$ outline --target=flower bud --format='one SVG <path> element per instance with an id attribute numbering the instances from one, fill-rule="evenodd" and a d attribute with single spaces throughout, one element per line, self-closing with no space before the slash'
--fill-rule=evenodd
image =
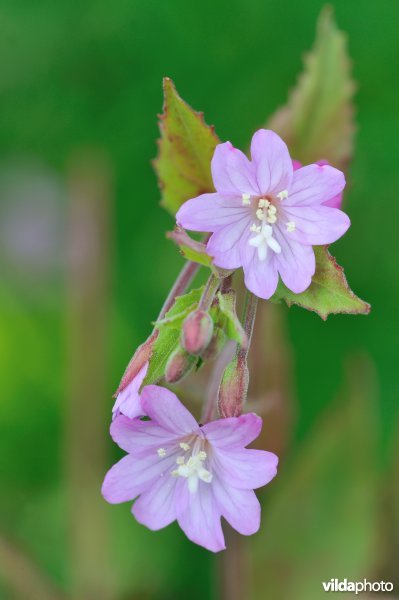
<path id="1" fill-rule="evenodd" d="M 152 354 L 154 344 L 160 331 L 155 330 L 146 341 L 139 346 L 130 361 L 126 369 L 119 385 L 114 395 L 116 397 L 132 382 L 144 366 L 150 359 Z"/>
<path id="2" fill-rule="evenodd" d="M 216 359 L 224 347 L 226 343 L 227 339 L 226 335 L 223 330 L 219 327 L 215 327 L 213 335 L 211 340 L 206 349 L 201 353 L 201 357 L 203 361 L 210 361 Z"/>
<path id="3" fill-rule="evenodd" d="M 165 371 L 165 379 L 167 383 L 176 383 L 185 377 L 193 368 L 197 361 L 197 357 L 189 354 L 181 347 L 178 347 L 171 355 L 168 360 Z"/>
<path id="4" fill-rule="evenodd" d="M 190 354 L 199 355 L 207 348 L 211 340 L 213 332 L 213 321 L 209 313 L 201 310 L 195 310 L 187 316 L 183 323 L 181 342 L 184 349 Z"/>
<path id="5" fill-rule="evenodd" d="M 246 359 L 239 356 L 234 357 L 230 363 L 226 367 L 223 374 L 221 384 L 219 389 L 218 408 L 220 415 L 225 418 L 239 416 L 242 412 L 243 405 L 246 399 L 249 381 L 249 372 Z"/>

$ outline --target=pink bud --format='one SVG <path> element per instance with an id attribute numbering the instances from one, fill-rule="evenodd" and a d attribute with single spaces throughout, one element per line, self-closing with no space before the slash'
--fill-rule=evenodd
<path id="1" fill-rule="evenodd" d="M 249 372 L 246 358 L 243 358 L 238 355 L 227 365 L 223 374 L 221 384 L 219 389 L 218 408 L 220 415 L 225 418 L 239 416 L 242 412 L 243 405 L 246 399 L 249 382 Z"/>
<path id="2" fill-rule="evenodd" d="M 151 357 L 154 343 L 158 336 L 159 331 L 155 330 L 146 341 L 139 346 L 130 361 L 126 369 L 119 385 L 113 397 L 115 397 L 127 387 L 138 374 Z"/>
<path id="3" fill-rule="evenodd" d="M 211 340 L 213 332 L 213 321 L 209 313 L 201 310 L 196 310 L 189 314 L 183 322 L 183 327 L 181 341 L 183 347 L 189 354 L 200 355 L 207 347 Z"/>
<path id="4" fill-rule="evenodd" d="M 181 380 L 192 370 L 197 361 L 196 357 L 187 353 L 183 348 L 178 347 L 171 355 L 168 360 L 165 371 L 165 379 L 167 383 L 175 383 Z"/>

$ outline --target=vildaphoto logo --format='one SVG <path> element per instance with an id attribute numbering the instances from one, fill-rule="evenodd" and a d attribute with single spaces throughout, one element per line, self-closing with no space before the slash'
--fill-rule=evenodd
<path id="1" fill-rule="evenodd" d="M 393 583 L 381 581 L 379 582 L 370 582 L 365 579 L 362 581 L 354 582 L 347 579 L 339 580 L 333 578 L 327 582 L 321 582 L 325 592 L 355 592 L 355 594 L 372 591 L 373 592 L 389 592 L 393 591 Z"/>

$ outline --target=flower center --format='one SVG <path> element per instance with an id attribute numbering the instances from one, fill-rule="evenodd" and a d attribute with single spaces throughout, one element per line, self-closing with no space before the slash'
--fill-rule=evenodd
<path id="1" fill-rule="evenodd" d="M 257 249 L 259 260 L 264 261 L 267 257 L 269 249 L 278 254 L 281 252 L 281 247 L 277 240 L 273 237 L 273 226 L 277 223 L 279 216 L 279 211 L 278 204 L 288 197 L 288 190 L 283 190 L 274 196 L 252 197 L 248 194 L 242 194 L 242 205 L 252 206 L 252 200 L 254 200 L 256 210 L 255 214 L 257 221 L 251 225 L 250 230 L 257 234 L 249 239 L 248 243 Z M 295 222 L 289 221 L 286 225 L 286 229 L 289 233 L 295 231 Z"/>
<path id="2" fill-rule="evenodd" d="M 199 480 L 203 481 L 206 483 L 211 483 L 213 477 L 211 472 L 204 467 L 204 463 L 207 458 L 207 454 L 203 449 L 203 444 L 204 440 L 197 438 L 190 453 L 191 449 L 190 445 L 184 442 L 180 442 L 180 446 L 184 453 L 176 458 L 176 463 L 178 466 L 171 474 L 176 477 L 180 476 L 187 479 L 188 487 L 190 492 L 194 493 L 198 490 Z"/>

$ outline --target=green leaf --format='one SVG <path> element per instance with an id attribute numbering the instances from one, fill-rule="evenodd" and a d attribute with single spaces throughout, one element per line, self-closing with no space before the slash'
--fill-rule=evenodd
<path id="1" fill-rule="evenodd" d="M 159 142 L 159 152 L 154 164 L 162 194 L 161 203 L 173 216 L 184 201 L 204 193 L 214 191 L 210 168 L 211 160 L 215 147 L 219 142 L 213 128 L 205 124 L 202 113 L 196 112 L 180 98 L 171 79 L 165 78 L 163 83 L 164 93 L 164 106 L 160 121 L 161 138 Z"/>
<path id="2" fill-rule="evenodd" d="M 217 297 L 219 301 L 219 317 L 217 317 L 221 326 L 228 338 L 232 339 L 244 347 L 246 347 L 248 342 L 247 336 L 236 313 L 236 294 L 234 290 L 229 290 L 228 292 L 223 294 L 218 292 Z"/>
<path id="3" fill-rule="evenodd" d="M 184 295 L 176 297 L 174 304 L 162 320 L 155 323 L 155 325 L 159 331 L 158 336 L 154 343 L 147 373 L 142 386 L 158 382 L 164 376 L 166 364 L 171 354 L 176 350 L 179 345 L 181 327 L 184 319 L 191 311 L 195 309 L 202 295 L 203 287 L 191 291 Z"/>
<path id="4" fill-rule="evenodd" d="M 283 299 L 290 306 L 294 304 L 315 312 L 325 321 L 329 314 L 345 313 L 350 314 L 368 314 L 370 310 L 370 305 L 362 300 L 353 293 L 349 287 L 342 267 L 338 265 L 334 257 L 332 257 L 325 246 L 314 247 L 316 258 L 316 271 L 309 288 L 300 294 L 296 294 L 291 291 L 280 281 L 279 285 L 275 294 L 272 299 L 279 300 Z"/>
<path id="5" fill-rule="evenodd" d="M 352 153 L 354 128 L 352 99 L 355 87 L 350 75 L 350 62 L 347 54 L 346 37 L 337 27 L 330 7 L 326 7 L 322 12 L 318 21 L 316 41 L 312 50 L 306 58 L 304 70 L 286 106 L 277 111 L 267 125 L 281 135 L 288 145 L 292 156 L 305 164 L 324 159 L 341 168 L 345 167 Z M 348 285 L 342 269 L 324 247 L 315 247 L 316 263 L 316 272 L 310 287 L 301 294 L 295 294 L 286 288 L 281 281 L 273 299 L 284 299 L 288 305 L 295 304 L 316 312 L 325 320 L 329 314 L 335 313 L 368 314 L 370 306 L 354 295 Z"/>
<path id="6" fill-rule="evenodd" d="M 305 164 L 311 163 L 324 158 L 336 166 L 342 168 L 349 162 L 353 148 L 353 135 L 354 131 L 352 98 L 355 90 L 355 86 L 350 74 L 350 63 L 347 52 L 346 35 L 337 28 L 331 8 L 326 6 L 319 18 L 315 43 L 313 49 L 306 57 L 304 70 L 286 105 L 275 113 L 269 121 L 268 126 L 281 135 L 289 147 L 291 155 Z"/>

